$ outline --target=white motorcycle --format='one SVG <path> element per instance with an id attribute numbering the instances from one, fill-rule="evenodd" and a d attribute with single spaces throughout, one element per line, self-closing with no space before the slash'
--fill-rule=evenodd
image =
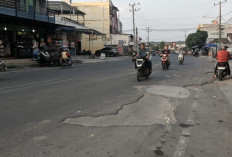
<path id="1" fill-rule="evenodd" d="M 178 56 L 179 64 L 183 64 L 184 60 L 184 56 L 183 53 L 180 52 Z"/>

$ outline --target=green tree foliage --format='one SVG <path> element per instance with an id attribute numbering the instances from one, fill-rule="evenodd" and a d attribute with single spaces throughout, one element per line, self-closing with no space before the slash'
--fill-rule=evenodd
<path id="1" fill-rule="evenodd" d="M 196 30 L 198 31 L 195 33 L 189 34 L 186 40 L 186 43 L 187 47 L 191 48 L 191 47 L 199 45 L 203 45 L 205 44 L 208 37 L 208 33 L 205 31 Z"/>
<path id="2" fill-rule="evenodd" d="M 159 44 L 159 48 L 160 50 L 164 49 L 165 46 L 165 42 L 163 41 Z"/>
<path id="3" fill-rule="evenodd" d="M 159 46 L 153 45 L 151 46 L 151 50 L 158 51 L 159 50 Z"/>

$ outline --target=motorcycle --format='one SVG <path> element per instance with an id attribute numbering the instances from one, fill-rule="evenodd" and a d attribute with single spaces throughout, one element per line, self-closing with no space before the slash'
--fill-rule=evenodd
<path id="1" fill-rule="evenodd" d="M 220 81 L 222 81 L 224 77 L 226 77 L 228 74 L 228 70 L 226 65 L 222 63 L 219 63 L 217 73 L 217 75 Z"/>
<path id="2" fill-rule="evenodd" d="M 34 61 L 38 61 L 39 57 L 39 52 L 40 54 L 39 49 L 34 49 L 33 51 L 32 60 Z"/>
<path id="3" fill-rule="evenodd" d="M 168 61 L 169 59 L 169 55 L 167 54 L 161 54 L 161 61 L 163 70 L 167 69 L 166 70 L 170 67 L 170 62 Z"/>
<path id="4" fill-rule="evenodd" d="M 184 60 L 184 55 L 181 53 L 180 52 L 178 56 L 179 64 L 183 64 Z"/>
<path id="5" fill-rule="evenodd" d="M 39 63 L 41 65 L 47 65 L 47 64 L 51 65 L 50 58 L 50 56 L 46 50 L 42 49 L 39 54 L 38 64 Z"/>
<path id="6" fill-rule="evenodd" d="M 61 68 L 66 68 L 64 67 L 69 66 L 71 68 L 73 65 L 73 60 L 71 56 L 67 56 L 66 53 L 69 51 L 66 49 L 64 49 L 62 53 L 62 55 L 60 59 L 60 62 Z"/>
<path id="7" fill-rule="evenodd" d="M 141 81 L 143 77 L 147 78 L 151 75 L 152 71 L 152 70 L 148 68 L 145 64 L 145 58 L 143 57 L 138 57 L 136 60 L 137 77 L 137 80 L 140 81 Z"/>
<path id="8" fill-rule="evenodd" d="M 196 57 L 199 57 L 199 51 L 197 50 L 195 51 L 193 51 L 192 55 Z"/>
<path id="9" fill-rule="evenodd" d="M 135 62 L 136 60 L 136 55 L 135 51 L 132 55 L 132 62 Z"/>
<path id="10" fill-rule="evenodd" d="M 47 63 L 50 67 L 51 66 L 53 62 L 53 65 L 58 66 L 60 66 L 59 56 L 56 52 L 52 51 L 51 50 L 50 55 L 47 50 L 42 49 L 39 54 L 38 64 L 39 63 L 41 65 L 47 65 Z"/>
<path id="11" fill-rule="evenodd" d="M 5 71 L 6 65 L 5 65 L 4 61 L 0 60 L 0 71 L 6 72 Z"/>

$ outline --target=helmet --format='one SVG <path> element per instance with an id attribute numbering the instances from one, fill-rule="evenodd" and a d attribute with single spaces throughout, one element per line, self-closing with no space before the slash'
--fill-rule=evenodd
<path id="1" fill-rule="evenodd" d="M 229 48 L 227 47 L 229 46 L 226 45 L 222 46 L 223 51 L 224 50 L 227 50 Z"/>

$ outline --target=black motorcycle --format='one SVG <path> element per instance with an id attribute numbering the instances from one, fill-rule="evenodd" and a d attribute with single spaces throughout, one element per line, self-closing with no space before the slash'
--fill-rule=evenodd
<path id="1" fill-rule="evenodd" d="M 69 66 L 71 68 L 73 65 L 73 60 L 70 56 L 70 58 L 63 59 L 62 57 L 60 60 L 61 68 L 66 68 L 64 67 Z"/>
<path id="2" fill-rule="evenodd" d="M 40 52 L 38 61 L 39 65 L 45 65 L 45 66 L 47 65 L 52 66 L 52 65 L 56 66 L 60 66 L 60 56 L 57 52 L 53 51 L 51 51 L 48 53 L 49 52 L 43 49 L 40 51 Z"/>
<path id="3" fill-rule="evenodd" d="M 194 53 L 192 55 L 195 57 L 199 57 L 199 51 L 197 50 L 192 52 Z"/>
<path id="4" fill-rule="evenodd" d="M 140 81 L 141 81 L 143 77 L 147 78 L 151 75 L 152 71 L 152 70 L 148 68 L 145 64 L 145 62 L 146 58 L 142 57 L 138 57 L 136 60 L 137 77 L 137 80 Z"/>
<path id="5" fill-rule="evenodd" d="M 226 77 L 228 74 L 228 70 L 227 65 L 224 64 L 226 63 L 218 63 L 217 76 L 221 82 L 225 76 Z"/>

